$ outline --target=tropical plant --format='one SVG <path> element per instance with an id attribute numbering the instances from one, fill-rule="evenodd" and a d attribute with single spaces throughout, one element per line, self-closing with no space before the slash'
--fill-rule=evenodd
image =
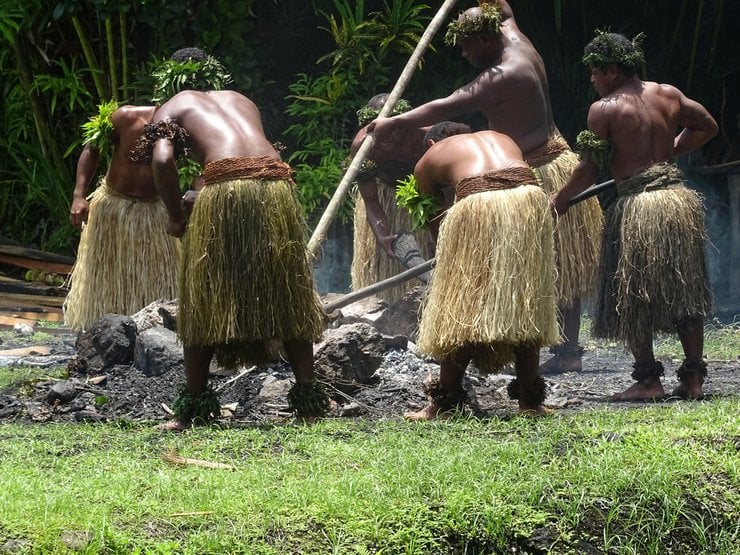
<path id="1" fill-rule="evenodd" d="M 319 27 L 331 35 L 335 48 L 319 58 L 317 64 L 326 66 L 325 72 L 317 75 L 300 74 L 290 88 L 289 103 L 286 112 L 295 122 L 284 131 L 293 141 L 293 151 L 289 158 L 290 163 L 296 163 L 296 178 L 302 200 L 310 221 L 315 221 L 317 212 L 324 207 L 341 179 L 344 164 L 349 154 L 349 144 L 356 131 L 356 112 L 373 95 L 387 88 L 392 78 L 397 76 L 422 35 L 428 16 L 429 6 L 408 0 L 384 0 L 382 10 L 366 13 L 365 1 L 332 0 L 333 11 L 320 10 L 328 25 Z M 351 200 L 347 200 L 339 214 L 341 221 L 351 217 L 352 208 Z"/>

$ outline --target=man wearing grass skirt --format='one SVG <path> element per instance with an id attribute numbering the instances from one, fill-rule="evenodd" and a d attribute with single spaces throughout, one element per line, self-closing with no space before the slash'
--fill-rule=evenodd
<path id="1" fill-rule="evenodd" d="M 161 105 L 136 147 L 135 157 L 151 160 L 154 178 L 168 212 L 167 230 L 175 237 L 183 236 L 183 257 L 179 283 L 178 334 L 184 349 L 186 381 L 172 407 L 176 418 L 161 427 L 166 430 L 181 430 L 192 424 L 203 423 L 219 416 L 219 403 L 208 381 L 210 363 L 213 357 L 226 369 L 275 360 L 275 343 L 281 341 L 297 381 L 288 395 L 289 404 L 298 417 L 309 422 L 327 412 L 330 400 L 314 376 L 313 343 L 319 339 L 324 328 L 323 315 L 314 286 L 305 244 L 307 230 L 289 166 L 281 161 L 279 153 L 265 137 L 259 109 L 250 99 L 232 90 L 182 90 Z M 203 166 L 204 185 L 195 199 L 190 218 L 186 221 L 177 184 L 177 157 L 182 150 Z"/>
<path id="2" fill-rule="evenodd" d="M 403 141 L 399 141 L 391 154 L 371 152 L 358 171 L 356 182 L 359 195 L 355 199 L 353 251 L 351 273 L 353 290 L 357 290 L 394 276 L 406 269 L 393 246 L 402 234 L 401 240 L 407 241 L 412 237 L 418 249 L 403 254 L 425 260 L 431 257 L 433 241 L 428 231 L 421 229 L 412 231 L 412 221 L 409 212 L 397 205 L 395 196 L 397 183 L 413 173 L 414 166 L 423 153 L 423 137 L 428 130 L 426 126 L 406 135 Z M 385 104 L 389 95 L 385 92 L 374 96 L 357 112 L 360 128 L 351 145 L 352 156 L 358 151 L 367 135 L 367 124 L 376 118 Z M 387 288 L 376 295 L 390 303 L 399 301 L 413 286 L 424 284 L 423 280 L 416 279 Z M 393 110 L 393 114 L 399 114 L 411 108 L 408 102 L 400 98 Z"/>
<path id="3" fill-rule="evenodd" d="M 445 38 L 447 44 L 461 47 L 463 57 L 481 72 L 475 79 L 445 97 L 432 100 L 405 113 L 389 118 L 380 118 L 369 127 L 376 137 L 376 150 L 392 150 L 403 135 L 418 127 L 478 112 L 487 118 L 488 128 L 505 134 L 513 139 L 521 150 L 525 159 L 534 169 L 539 185 L 549 194 L 563 186 L 579 161 L 560 134 L 553 119 L 546 71 L 541 57 L 531 42 L 518 28 L 511 8 L 505 0 L 489 0 L 467 10 L 449 24 Z M 582 349 L 579 344 L 581 299 L 590 296 L 594 288 L 603 218 L 597 199 L 593 198 L 579 204 L 572 213 L 558 220 L 556 226 L 556 254 L 559 315 L 563 339 L 550 349 L 555 355 L 543 365 L 542 373 L 558 373 L 581 370 Z"/>
<path id="4" fill-rule="evenodd" d="M 601 98 L 591 105 L 588 115 L 588 129 L 579 135 L 577 145 L 583 153 L 581 161 L 568 183 L 552 198 L 558 214 L 568 212 L 568 200 L 591 185 L 601 169 L 608 169 L 616 183 L 617 200 L 608 210 L 604 232 L 599 292 L 592 333 L 597 337 L 624 341 L 635 358 L 633 376 L 636 383 L 614 396 L 614 400 L 646 400 L 663 396 L 663 365 L 654 358 L 652 342 L 655 333 L 677 331 L 686 357 L 677 373 L 679 382 L 672 395 L 694 399 L 702 397 L 706 366 L 703 356 L 703 323 L 711 303 L 704 252 L 706 239 L 702 201 L 697 193 L 685 186 L 682 173 L 673 162 L 676 157 L 700 147 L 717 134 L 717 123 L 705 108 L 671 85 L 642 81 L 637 73 L 644 63 L 638 37 L 632 41 L 617 33 L 597 32 L 597 36 L 585 47 L 583 62 L 591 69 L 591 81 Z"/>
<path id="5" fill-rule="evenodd" d="M 63 306 L 66 325 L 77 330 L 86 330 L 103 315 L 110 313 L 132 315 L 155 300 L 171 300 L 177 297 L 177 278 L 180 262 L 180 240 L 166 233 L 166 210 L 155 184 L 150 164 L 131 160 L 130 155 L 145 125 L 151 121 L 157 106 L 119 105 L 114 101 L 100 105 L 99 112 L 83 125 L 84 147 L 77 164 L 76 181 L 70 212 L 70 222 L 82 231 L 75 265 L 70 278 L 70 289 Z M 209 58 L 201 49 L 189 47 L 178 50 L 152 72 L 155 82 L 153 102 L 159 103 L 167 92 L 159 79 L 163 73 L 177 72 L 186 84 L 202 74 L 201 66 L 208 65 Z M 102 159 L 109 161 L 107 172 L 89 198 L 87 192 Z M 185 189 L 193 184 L 194 175 L 181 175 Z M 211 86 L 220 88 L 221 82 L 213 81 Z"/>
<path id="6" fill-rule="evenodd" d="M 443 122 L 432 127 L 425 138 L 428 149 L 416 166 L 414 173 L 420 193 L 438 199 L 440 211 L 430 222 L 431 231 L 437 240 L 435 268 L 428 293 L 424 300 L 417 345 L 420 351 L 440 360 L 440 376 L 428 385 L 429 402 L 422 410 L 404 415 L 413 420 L 432 419 L 462 406 L 466 397 L 461 381 L 471 360 L 482 373 L 496 372 L 513 361 L 517 377 L 508 386 L 509 395 L 518 401 L 519 413 L 539 415 L 549 412 L 544 406 L 546 386 L 538 371 L 540 348 L 556 343 L 559 337 L 556 310 L 554 231 L 547 194 L 538 185 L 533 171 L 524 160 L 516 143 L 506 135 L 492 131 L 471 132 L 466 124 Z M 444 212 L 443 189 L 454 186 L 456 202 Z"/>

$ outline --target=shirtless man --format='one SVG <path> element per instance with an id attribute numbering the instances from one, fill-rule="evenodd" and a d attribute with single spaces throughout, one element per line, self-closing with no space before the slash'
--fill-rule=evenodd
<path id="1" fill-rule="evenodd" d="M 393 249 L 393 244 L 401 232 L 410 233 L 412 225 L 408 211 L 396 205 L 395 193 L 397 183 L 412 174 L 414 166 L 423 153 L 423 138 L 429 128 L 421 128 L 405 135 L 403 141 L 397 144 L 391 155 L 371 153 L 361 167 L 356 180 L 360 195 L 355 204 L 353 255 L 351 272 L 353 290 L 357 290 L 391 277 L 405 270 Z M 358 111 L 358 120 L 361 126 L 351 145 L 351 156 L 355 154 L 367 136 L 367 124 L 376 118 L 388 98 L 387 92 L 372 97 L 364 107 Z M 425 259 L 433 257 L 433 242 L 428 230 L 416 230 L 413 235 L 419 249 L 418 254 Z M 377 295 L 389 302 L 399 301 L 415 283 L 401 283 L 381 292 Z M 411 108 L 405 100 L 400 99 L 394 108 L 394 114 L 402 113 Z"/>
<path id="2" fill-rule="evenodd" d="M 673 395 L 700 399 L 707 367 L 703 359 L 703 322 L 711 303 L 704 256 L 705 236 L 702 201 L 695 192 L 684 186 L 683 176 L 673 162 L 676 157 L 699 148 L 717 134 L 717 124 L 705 108 L 671 85 L 642 81 L 636 73 L 645 61 L 638 45 L 619 34 L 600 32 L 585 48 L 583 61 L 591 69 L 591 81 L 601 99 L 591 105 L 588 115 L 588 130 L 579 135 L 578 144 L 584 152 L 581 162 L 569 181 L 552 199 L 559 215 L 568 211 L 567 201 L 593 183 L 602 164 L 617 182 L 617 201 L 609 210 L 604 234 L 600 292 L 593 327 L 594 336 L 623 340 L 628 345 L 635 359 L 633 377 L 637 382 L 623 392 L 614 396 L 614 400 L 643 400 L 664 396 L 660 378 L 663 374 L 662 364 L 654 359 L 652 343 L 654 333 L 678 331 L 686 359 L 677 372 L 680 382 Z"/>
<path id="3" fill-rule="evenodd" d="M 282 341 L 297 382 L 288 394 L 289 405 L 300 418 L 310 420 L 323 414 L 328 409 L 328 398 L 318 382 L 314 381 L 313 344 L 323 332 L 323 321 L 305 249 L 305 222 L 295 192 L 291 170 L 264 135 L 260 113 L 255 103 L 235 91 L 183 91 L 177 94 L 160 107 L 145 131 L 137 152 L 150 152 L 155 182 L 168 210 L 168 231 L 177 238 L 185 233 L 179 297 L 178 334 L 184 346 L 186 384 L 174 404 L 175 418 L 163 428 L 180 431 L 189 425 L 218 416 L 218 404 L 208 384 L 209 365 L 214 355 L 221 366 L 229 367 L 270 361 L 273 341 Z M 204 168 L 204 188 L 200 191 L 187 224 L 182 211 L 177 180 L 176 153 L 184 147 Z"/>
<path id="4" fill-rule="evenodd" d="M 79 330 L 88 329 L 98 318 L 108 313 L 130 315 L 157 299 L 172 299 L 176 297 L 176 284 L 180 253 L 180 242 L 166 234 L 165 221 L 166 210 L 157 192 L 150 166 L 144 163 L 135 163 L 127 157 L 143 128 L 152 119 L 154 106 L 120 106 L 109 117 L 104 114 L 104 104 L 99 117 L 90 119 L 100 123 L 93 138 L 86 142 L 77 164 L 76 181 L 70 212 L 70 222 L 82 231 L 76 263 L 71 276 L 71 287 L 64 304 L 65 320 L 70 327 Z M 106 174 L 88 202 L 87 192 L 98 168 L 101 158 L 110 154 L 110 162 Z"/>
<path id="5" fill-rule="evenodd" d="M 472 359 L 482 373 L 495 372 L 511 361 L 515 363 L 516 379 L 508 385 L 509 396 L 518 400 L 519 412 L 529 414 L 544 414 L 545 382 L 538 374 L 539 348 L 559 341 L 556 312 L 554 243 L 548 196 L 538 185 L 533 171 L 524 160 L 516 143 L 506 135 L 490 130 L 471 133 L 466 125 L 444 121 L 432 127 L 426 137 L 428 150 L 416 165 L 414 173 L 420 193 L 442 200 L 444 188 L 454 186 L 456 203 L 431 221 L 431 229 L 437 241 L 436 265 L 429 292 L 423 307 L 418 342 L 419 351 L 440 359 L 440 376 L 428 386 L 429 402 L 422 410 L 404 415 L 413 420 L 431 419 L 461 406 L 465 398 L 462 381 L 466 367 Z"/>
<path id="6" fill-rule="evenodd" d="M 468 9 L 449 25 L 445 39 L 447 43 L 462 46 L 462 55 L 473 66 L 482 70 L 475 79 L 444 98 L 433 100 L 401 115 L 376 120 L 369 128 L 376 138 L 376 150 L 392 152 L 403 135 L 418 127 L 478 112 L 487 118 L 489 128 L 511 137 L 523 153 L 525 159 L 534 169 L 539 183 L 547 193 L 558 191 L 579 161 L 560 135 L 553 120 L 546 73 L 542 59 L 530 41 L 517 27 L 510 5 L 504 0 L 499 0 Z M 556 247 L 558 270 L 559 313 L 562 325 L 563 343 L 552 349 L 555 356 L 543 366 L 543 373 L 556 373 L 580 370 L 582 350 L 579 345 L 581 297 L 590 294 L 594 287 L 594 276 L 599 254 L 599 239 L 603 224 L 602 214 L 597 200 L 593 198 L 579 204 L 568 216 L 557 222 Z"/>

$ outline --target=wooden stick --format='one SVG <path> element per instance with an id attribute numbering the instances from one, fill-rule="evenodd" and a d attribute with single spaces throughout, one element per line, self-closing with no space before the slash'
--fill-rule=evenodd
<path id="1" fill-rule="evenodd" d="M 329 313 L 332 311 L 345 306 L 363 298 L 367 297 L 377 292 L 382 291 L 424 273 L 432 268 L 435 262 L 433 258 L 414 267 L 389 278 L 355 291 L 326 304 L 323 308 L 325 312 Z"/>
<path id="2" fill-rule="evenodd" d="M 236 470 L 236 467 L 227 464 L 214 462 L 198 459 L 183 457 L 173 451 L 162 453 L 162 459 L 169 463 L 177 465 L 187 465 L 198 466 L 207 468 L 231 470 Z"/>
<path id="3" fill-rule="evenodd" d="M 374 142 L 372 135 L 367 135 L 351 162 L 314 231 L 306 248 L 312 257 L 317 255 L 319 245 L 326 237 L 327 232 L 359 170 L 372 147 Z M 411 78 L 422 55 L 449 12 L 458 0 L 445 0 L 425 31 L 380 112 L 379 117 L 387 116 L 391 112 Z"/>
<path id="4" fill-rule="evenodd" d="M 572 197 L 568 202 L 568 206 L 572 206 L 594 196 L 603 192 L 609 188 L 615 185 L 614 178 L 599 184 L 593 185 L 580 193 Z"/>

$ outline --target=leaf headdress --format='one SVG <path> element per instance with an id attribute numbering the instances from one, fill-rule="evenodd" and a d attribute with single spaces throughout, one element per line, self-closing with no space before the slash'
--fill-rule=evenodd
<path id="1" fill-rule="evenodd" d="M 165 60 L 152 74 L 155 81 L 154 93 L 152 101 L 156 103 L 164 102 L 179 92 L 187 89 L 204 91 L 209 90 L 221 90 L 232 81 L 231 76 L 215 58 L 208 56 L 204 62 L 190 60 L 181 62 L 172 60 Z"/>
<path id="2" fill-rule="evenodd" d="M 502 19 L 502 10 L 497 2 L 482 2 L 480 6 L 481 14 L 475 17 L 461 17 L 449 23 L 447 29 L 444 39 L 445 44 L 449 46 L 454 46 L 463 40 L 469 37 L 486 34 L 497 34 L 500 30 Z"/>

